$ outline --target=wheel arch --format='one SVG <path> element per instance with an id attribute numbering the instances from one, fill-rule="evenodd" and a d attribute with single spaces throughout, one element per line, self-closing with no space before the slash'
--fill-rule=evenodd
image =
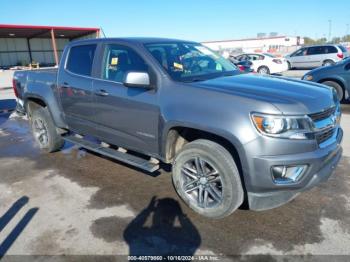
<path id="1" fill-rule="evenodd" d="M 43 97 L 39 95 L 35 94 L 27 94 L 24 98 L 24 107 L 26 111 L 27 114 L 29 114 L 28 110 L 28 106 L 32 107 L 33 109 L 40 106 L 41 107 L 47 108 L 56 127 L 65 128 L 66 128 L 66 125 L 64 120 L 58 108 L 55 108 L 57 103 L 57 102 L 50 103 Z"/>
<path id="2" fill-rule="evenodd" d="M 230 153 L 235 160 L 241 174 L 242 174 L 245 166 L 246 160 L 242 146 L 239 141 L 234 135 L 218 130 L 210 129 L 197 126 L 182 124 L 174 124 L 167 127 L 163 133 L 162 144 L 163 146 L 161 152 L 162 156 L 167 163 L 171 163 L 171 162 L 178 151 L 187 143 L 193 141 L 197 139 L 207 139 L 216 142 L 221 145 L 225 147 Z"/>
<path id="3" fill-rule="evenodd" d="M 207 139 L 217 143 L 224 147 L 231 155 L 235 162 L 237 166 L 242 183 L 244 194 L 244 203 L 242 207 L 248 208 L 247 197 L 247 193 L 245 179 L 245 170 L 247 170 L 248 163 L 242 146 L 239 141 L 234 135 L 218 130 L 209 129 L 197 126 L 188 125 L 182 124 L 178 124 L 167 127 L 164 132 L 162 145 L 163 145 L 162 155 L 166 163 L 171 163 L 174 158 L 176 154 L 185 144 L 198 139 Z"/>
<path id="4" fill-rule="evenodd" d="M 323 60 L 322 62 L 322 66 L 326 63 L 324 62 L 330 61 L 334 64 L 337 62 L 333 59 L 331 58 L 327 58 Z"/>
<path id="5" fill-rule="evenodd" d="M 323 78 L 317 81 L 317 83 L 320 83 L 321 84 L 327 81 L 331 81 L 336 83 L 340 85 L 344 92 L 345 92 L 346 88 L 345 90 L 345 86 L 346 86 L 344 81 L 338 78 L 330 77 L 325 77 L 327 78 Z"/>

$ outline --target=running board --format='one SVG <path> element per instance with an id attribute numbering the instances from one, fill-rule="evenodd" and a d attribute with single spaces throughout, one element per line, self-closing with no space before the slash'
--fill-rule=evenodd
<path id="1" fill-rule="evenodd" d="M 158 163 L 153 163 L 148 160 L 126 153 L 121 152 L 117 150 L 108 147 L 104 147 L 99 144 L 91 142 L 79 137 L 72 135 L 64 136 L 63 135 L 63 139 L 67 141 L 80 146 L 89 150 L 100 154 L 120 161 L 131 165 L 149 172 L 153 172 L 159 169 Z"/>

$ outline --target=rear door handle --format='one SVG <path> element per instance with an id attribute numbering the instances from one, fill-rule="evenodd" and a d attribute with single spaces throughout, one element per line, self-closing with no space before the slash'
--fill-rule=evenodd
<path id="1" fill-rule="evenodd" d="M 100 90 L 95 93 L 95 94 L 99 96 L 107 96 L 110 94 L 106 91 L 104 90 Z"/>

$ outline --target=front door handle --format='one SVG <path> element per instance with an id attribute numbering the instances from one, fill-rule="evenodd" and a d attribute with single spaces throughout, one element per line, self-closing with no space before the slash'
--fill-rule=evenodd
<path id="1" fill-rule="evenodd" d="M 110 94 L 106 91 L 104 90 L 100 90 L 95 93 L 95 94 L 99 96 L 107 96 Z"/>

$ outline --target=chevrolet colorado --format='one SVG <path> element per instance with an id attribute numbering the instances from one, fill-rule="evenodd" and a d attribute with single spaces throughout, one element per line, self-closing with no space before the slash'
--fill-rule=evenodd
<path id="1" fill-rule="evenodd" d="M 201 215 L 212 218 L 221 218 L 228 215 L 245 203 L 253 210 L 263 210 L 279 206 L 294 198 L 297 194 L 310 188 L 327 179 L 332 173 L 342 154 L 341 142 L 343 133 L 340 124 L 341 112 L 336 93 L 324 85 L 279 77 L 240 74 L 234 65 L 202 45 L 194 42 L 159 38 L 117 38 L 113 39 L 96 39 L 71 42 L 64 50 L 58 69 L 15 72 L 13 83 L 18 99 L 29 119 L 35 139 L 42 149 L 51 152 L 59 150 L 66 140 L 103 155 L 113 158 L 149 172 L 155 172 L 159 167 L 159 161 L 172 165 L 172 178 L 175 189 L 184 202 Z"/>

